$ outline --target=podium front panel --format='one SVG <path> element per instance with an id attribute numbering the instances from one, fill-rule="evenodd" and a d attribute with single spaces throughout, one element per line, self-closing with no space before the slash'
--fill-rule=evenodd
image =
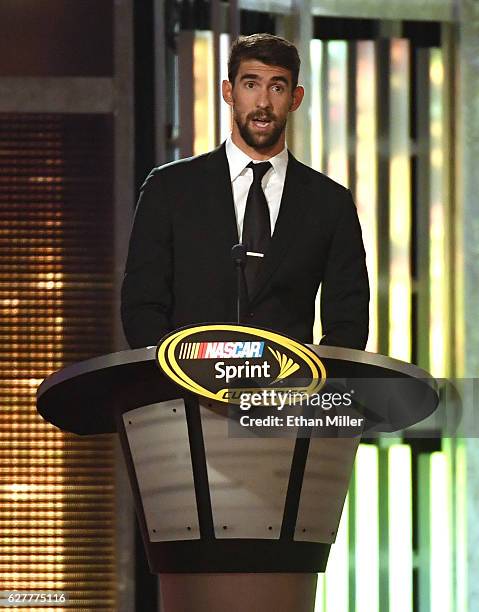
<path id="1" fill-rule="evenodd" d="M 233 437 L 229 436 L 229 422 L 228 418 L 201 406 L 201 416 L 210 488 L 211 504 L 216 538 L 227 538 L 278 539 L 280 535 L 295 443 L 295 438 Z"/>
<path id="2" fill-rule="evenodd" d="M 360 438 L 336 438 L 314 437 L 310 441 L 309 450 L 302 485 L 296 526 L 294 536 L 295 541 L 304 541 L 326 543 L 330 544 L 335 541 L 345 499 Z"/>
<path id="3" fill-rule="evenodd" d="M 150 542 L 161 542 L 199 539 L 200 534 L 196 499 L 184 400 L 178 399 L 165 402 L 149 405 L 124 413 L 123 418 L 127 438 L 141 495 L 146 525 Z"/>

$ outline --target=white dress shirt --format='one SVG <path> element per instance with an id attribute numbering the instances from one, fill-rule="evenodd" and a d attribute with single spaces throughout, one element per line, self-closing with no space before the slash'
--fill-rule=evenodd
<path id="1" fill-rule="evenodd" d="M 257 160 L 253 160 L 234 144 L 230 136 L 226 141 L 226 153 L 229 166 L 239 238 L 241 242 L 247 196 L 254 177 L 252 169 L 246 167 L 250 162 L 261 163 Z M 267 171 L 262 180 L 262 186 L 269 209 L 271 233 L 273 233 L 279 212 L 284 185 L 288 161 L 288 152 L 286 145 L 282 151 L 270 159 L 260 161 L 269 161 L 273 166 Z"/>

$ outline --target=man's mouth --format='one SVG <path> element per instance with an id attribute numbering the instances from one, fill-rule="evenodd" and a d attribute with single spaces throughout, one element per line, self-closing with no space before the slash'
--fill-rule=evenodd
<path id="1" fill-rule="evenodd" d="M 260 118 L 257 117 L 252 119 L 252 123 L 258 128 L 263 129 L 267 128 L 272 121 L 268 118 L 264 117 L 260 117 Z"/>

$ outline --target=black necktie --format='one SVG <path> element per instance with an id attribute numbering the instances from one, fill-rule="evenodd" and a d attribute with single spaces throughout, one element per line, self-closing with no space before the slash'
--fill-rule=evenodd
<path id="1" fill-rule="evenodd" d="M 271 237 L 270 215 L 268 205 L 261 185 L 262 179 L 266 173 L 272 166 L 270 162 L 255 163 L 251 162 L 246 166 L 253 169 L 253 181 L 248 193 L 243 224 L 242 242 L 246 247 L 248 254 L 245 272 L 250 296 L 253 289 L 254 280 L 257 274 L 262 261 L 262 257 L 251 255 L 248 253 L 254 253 L 265 254 Z"/>

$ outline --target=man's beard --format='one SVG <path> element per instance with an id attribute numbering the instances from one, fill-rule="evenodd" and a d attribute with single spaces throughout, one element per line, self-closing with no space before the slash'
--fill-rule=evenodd
<path id="1" fill-rule="evenodd" d="M 267 149 L 277 144 L 286 126 L 286 117 L 282 122 L 278 122 L 276 116 L 270 113 L 261 113 L 257 111 L 248 114 L 243 123 L 238 113 L 234 112 L 233 117 L 237 125 L 241 136 L 247 145 L 257 150 Z M 272 131 L 268 134 L 254 133 L 249 125 L 252 120 L 261 118 L 269 120 L 273 125 Z"/>

